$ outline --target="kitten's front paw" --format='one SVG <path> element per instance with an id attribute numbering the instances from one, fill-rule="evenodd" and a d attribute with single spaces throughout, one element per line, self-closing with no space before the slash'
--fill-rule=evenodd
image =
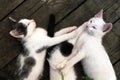
<path id="1" fill-rule="evenodd" d="M 77 27 L 75 26 L 71 27 L 68 28 L 68 33 L 69 33 L 77 29 Z"/>
<path id="2" fill-rule="evenodd" d="M 71 39 L 75 38 L 76 37 L 78 33 L 77 30 L 75 30 L 71 32 L 70 35 Z"/>
<path id="3" fill-rule="evenodd" d="M 63 62 L 57 65 L 57 69 L 59 70 L 63 70 L 61 69 L 65 68 L 67 61 L 68 60 L 64 60 Z"/>

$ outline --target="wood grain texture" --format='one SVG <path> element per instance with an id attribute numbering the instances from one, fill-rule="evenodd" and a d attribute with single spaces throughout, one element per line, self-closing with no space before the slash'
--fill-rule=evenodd
<path id="1" fill-rule="evenodd" d="M 60 21 L 62 19 L 69 13 L 72 11 L 83 2 L 86 0 L 75 0 L 77 1 L 71 0 L 65 0 L 58 2 L 54 2 L 55 1 L 53 0 L 53 2 L 51 2 L 49 4 L 49 2 L 42 6 L 42 8 L 41 8 L 35 13 L 31 16 L 33 18 L 37 20 L 38 24 L 38 26 L 43 27 L 45 27 L 46 29 L 47 24 L 45 23 L 48 23 L 48 19 L 50 14 L 53 13 L 56 17 L 56 23 Z"/>
<path id="2" fill-rule="evenodd" d="M 120 80 L 120 59 L 119 62 L 114 66 L 116 67 L 114 67 L 116 72 L 117 78 L 119 80 Z"/>
<path id="3" fill-rule="evenodd" d="M 105 0 L 103 4 L 101 1 L 102 0 L 87 0 L 86 2 L 77 9 L 75 11 L 62 21 L 61 22 L 57 27 L 59 28 L 59 27 L 64 25 L 65 26 L 77 25 L 78 27 L 80 25 L 85 21 L 89 19 L 95 15 L 95 13 L 96 13 L 101 9 L 107 10 L 106 9 L 109 7 L 107 6 L 112 6 L 110 5 L 116 2 L 113 0 Z"/>
<path id="4" fill-rule="evenodd" d="M 81 25 L 84 21 L 86 21 L 95 15 L 100 9 L 104 9 L 104 18 L 106 22 L 112 22 L 113 24 L 113 28 L 111 32 L 104 36 L 103 40 L 103 44 L 105 47 L 105 48 L 109 55 L 113 65 L 114 65 L 115 70 L 118 77 L 118 80 L 120 80 L 120 68 L 119 70 L 120 62 L 120 0 L 9 0 L 11 1 L 5 0 L 0 0 L 0 69 L 7 72 L 12 75 L 14 75 L 13 74 L 15 67 L 16 56 L 20 53 L 20 44 L 16 39 L 11 37 L 9 34 L 9 32 L 12 28 L 12 27 L 8 19 L 9 15 L 10 16 L 18 20 L 22 18 L 27 18 L 31 19 L 32 18 L 36 20 L 37 24 L 37 26 L 41 27 L 46 28 L 48 24 L 48 20 L 49 16 L 51 13 L 55 14 L 56 18 L 56 31 L 65 27 L 76 25 L 77 26 Z M 47 69 L 44 74 L 43 80 L 48 80 L 49 75 Z M 47 66 L 46 69 L 48 68 Z"/>
<path id="5" fill-rule="evenodd" d="M 114 24 L 113 28 L 114 26 L 113 31 L 118 37 L 120 37 L 120 19 Z M 120 10 L 119 9 L 119 11 L 120 11 Z"/>
<path id="6" fill-rule="evenodd" d="M 0 21 L 6 17 L 8 14 L 9 16 L 9 13 L 22 3 L 24 0 L 9 0 L 11 1 L 7 0 L 0 0 Z"/>

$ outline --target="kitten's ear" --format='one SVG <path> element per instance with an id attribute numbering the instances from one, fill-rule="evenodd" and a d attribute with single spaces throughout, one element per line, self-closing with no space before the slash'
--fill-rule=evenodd
<path id="1" fill-rule="evenodd" d="M 101 9 L 94 17 L 104 18 L 103 17 L 103 9 Z"/>
<path id="2" fill-rule="evenodd" d="M 10 35 L 16 38 L 23 38 L 25 36 L 21 34 L 20 34 L 15 30 L 11 30 L 9 33 Z"/>
<path id="3" fill-rule="evenodd" d="M 106 23 L 103 28 L 103 32 L 107 33 L 107 32 L 111 31 L 112 27 L 112 23 Z"/>

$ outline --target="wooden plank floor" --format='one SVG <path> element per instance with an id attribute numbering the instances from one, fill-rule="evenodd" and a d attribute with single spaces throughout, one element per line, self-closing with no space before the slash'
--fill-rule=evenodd
<path id="1" fill-rule="evenodd" d="M 18 20 L 22 18 L 32 18 L 36 20 L 38 26 L 46 28 L 47 26 L 49 15 L 49 14 L 54 13 L 56 17 L 56 30 L 58 30 L 62 28 L 75 25 L 78 26 L 82 24 L 82 23 L 90 18 L 101 9 L 104 9 L 104 17 L 105 21 L 114 23 L 113 24 L 113 28 L 112 31 L 105 36 L 103 40 L 103 44 L 105 47 L 109 55 L 117 75 L 118 80 L 120 80 L 120 26 L 120 0 L 0 0 L 0 71 L 6 72 L 7 73 L 11 75 L 13 75 L 15 65 L 15 61 L 17 56 L 20 52 L 19 42 L 17 41 L 9 35 L 9 31 L 13 28 L 12 27 L 8 19 L 9 16 L 12 16 L 14 18 L 18 19 Z M 43 80 L 47 80 L 45 76 Z"/>

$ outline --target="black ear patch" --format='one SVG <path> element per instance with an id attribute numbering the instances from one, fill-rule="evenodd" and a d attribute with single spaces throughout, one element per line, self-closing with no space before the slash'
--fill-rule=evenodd
<path id="1" fill-rule="evenodd" d="M 27 26 L 25 26 L 25 25 L 21 23 L 17 23 L 15 26 L 15 28 L 20 35 L 22 34 L 25 35 L 27 34 Z"/>
<path id="2" fill-rule="evenodd" d="M 61 43 L 60 50 L 63 56 L 69 56 L 71 54 L 73 47 L 74 46 L 70 43 L 66 41 Z"/>

